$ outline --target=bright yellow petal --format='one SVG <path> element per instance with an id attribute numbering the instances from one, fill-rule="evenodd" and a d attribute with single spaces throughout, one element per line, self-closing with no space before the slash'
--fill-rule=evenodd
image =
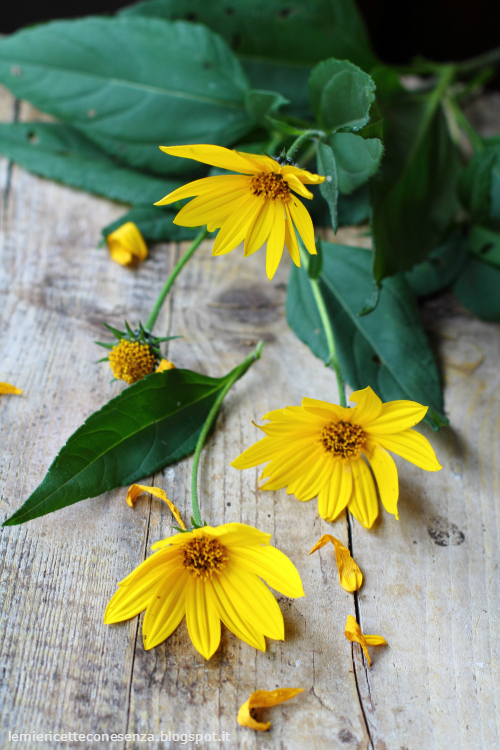
<path id="1" fill-rule="evenodd" d="M 228 552 L 229 559 L 249 573 L 253 573 L 266 581 L 269 586 L 285 596 L 292 598 L 297 598 L 305 595 L 299 573 L 287 556 L 275 547 L 269 546 L 265 547 L 241 548 L 233 547 Z"/>
<path id="2" fill-rule="evenodd" d="M 366 425 L 366 433 L 373 435 L 390 435 L 404 431 L 413 427 L 423 419 L 429 408 L 412 401 L 399 400 L 385 403 L 382 407 L 381 412 L 373 421 Z"/>
<path id="3" fill-rule="evenodd" d="M 0 382 L 0 394 L 6 394 L 19 395 L 23 393 L 24 392 L 20 389 L 8 383 L 2 382 Z"/>
<path id="4" fill-rule="evenodd" d="M 277 269 L 283 253 L 285 241 L 285 213 L 283 205 L 277 200 L 274 221 L 267 241 L 266 264 L 266 272 L 269 279 L 272 279 Z"/>
<path id="5" fill-rule="evenodd" d="M 430 443 L 424 436 L 412 429 L 409 429 L 402 432 L 391 435 L 377 435 L 376 442 L 388 450 L 398 455 L 419 467 L 427 471 L 437 471 L 442 468 L 437 459 L 434 451 Z"/>
<path id="6" fill-rule="evenodd" d="M 275 455 L 281 451 L 281 446 L 275 442 L 272 438 L 265 437 L 241 453 L 231 464 L 234 468 L 241 470 L 251 468 L 268 461 Z"/>
<path id="7" fill-rule="evenodd" d="M 350 465 L 348 461 L 340 460 L 335 460 L 333 470 L 329 481 L 320 492 L 318 496 L 318 511 L 321 517 L 328 521 L 333 521 L 344 509 L 347 505 L 352 493 L 352 474 Z"/>
<path id="8" fill-rule="evenodd" d="M 352 557 L 350 551 L 337 539 L 331 535 L 325 533 L 312 549 L 309 554 L 311 554 L 324 546 L 330 541 L 334 546 L 336 560 L 338 571 L 340 585 L 348 592 L 353 592 L 357 590 L 361 587 L 363 581 L 363 577 L 359 567 Z"/>
<path id="9" fill-rule="evenodd" d="M 177 508 L 168 498 L 163 489 L 154 487 L 135 484 L 133 484 L 129 489 L 127 493 L 126 500 L 127 504 L 132 508 L 134 501 L 141 493 L 146 492 L 164 501 L 169 507 L 172 513 L 182 529 L 187 530 Z"/>
<path id="10" fill-rule="evenodd" d="M 278 640 L 284 640 L 284 625 L 282 613 L 274 597 L 264 583 L 255 575 L 247 572 L 236 565 L 228 564 L 218 579 L 236 609 L 245 620 L 256 630 L 271 638 Z"/>
<path id="11" fill-rule="evenodd" d="M 274 223 L 276 207 L 276 202 L 272 200 L 267 200 L 263 197 L 261 209 L 257 214 L 253 223 L 248 230 L 245 239 L 244 252 L 244 256 L 248 257 L 261 248 L 268 238 Z"/>
<path id="12" fill-rule="evenodd" d="M 356 403 L 355 414 L 354 419 L 355 423 L 364 426 L 380 415 L 383 405 L 381 400 L 369 386 L 366 388 L 355 392 L 350 396 L 349 401 Z"/>
<path id="13" fill-rule="evenodd" d="M 134 222 L 126 222 L 113 232 L 106 236 L 106 240 L 111 258 L 115 261 L 122 265 L 132 265 L 146 259 L 148 254 L 147 246 L 139 229 Z"/>
<path id="14" fill-rule="evenodd" d="M 157 373 L 159 373 L 176 368 L 173 362 L 169 361 L 164 358 L 163 357 L 160 361 L 160 362 L 155 371 Z"/>
<path id="15" fill-rule="evenodd" d="M 176 571 L 177 575 L 181 569 L 178 560 L 167 561 L 151 570 L 147 576 L 142 576 L 133 585 L 121 586 L 114 595 L 107 606 L 104 617 L 105 624 L 117 623 L 134 617 L 145 609 L 151 601 L 156 590 L 166 577 Z"/>
<path id="16" fill-rule="evenodd" d="M 252 693 L 249 699 L 240 707 L 237 718 L 238 724 L 260 731 L 266 731 L 272 726 L 270 722 L 265 723 L 259 722 L 252 717 L 252 712 L 259 708 L 265 708 L 274 706 L 293 698 L 304 690 L 303 689 L 281 688 L 271 691 L 258 690 Z"/>
<path id="17" fill-rule="evenodd" d="M 191 575 L 186 590 L 186 622 L 190 638 L 194 646 L 205 659 L 209 659 L 217 649 L 220 643 L 221 633 L 220 619 L 214 601 L 213 590 L 211 586 L 205 586 L 205 580 Z"/>
<path id="18" fill-rule="evenodd" d="M 272 535 L 261 531 L 254 527 L 246 524 L 236 523 L 229 523 L 216 527 L 204 527 L 198 530 L 199 536 L 211 535 L 218 539 L 225 546 L 234 546 L 268 545 Z"/>
<path id="19" fill-rule="evenodd" d="M 285 486 L 289 486 L 307 472 L 310 474 L 315 471 L 322 453 L 324 453 L 323 449 L 307 441 L 306 446 L 302 450 L 298 451 L 293 443 L 276 458 L 267 465 L 262 473 L 261 478 L 269 478 L 269 481 L 262 485 L 261 489 L 274 490 L 280 489 Z M 305 494 L 296 494 L 297 498 L 304 501 L 314 496 L 306 492 Z"/>
<path id="20" fill-rule="evenodd" d="M 168 548 L 152 555 L 145 560 L 125 578 L 119 582 L 118 586 L 126 586 L 138 584 L 136 583 L 145 576 L 149 576 L 151 571 L 169 561 L 176 559 L 179 555 L 179 551 L 174 548 Z"/>
<path id="21" fill-rule="evenodd" d="M 261 209 L 261 200 L 254 196 L 248 195 L 235 207 L 234 211 L 226 220 L 219 232 L 213 246 L 213 256 L 217 256 L 225 254 L 231 251 L 242 242 L 249 228 L 252 224 Z"/>
<path id="22" fill-rule="evenodd" d="M 368 645 L 388 645 L 386 640 L 381 636 L 377 635 L 373 635 L 365 634 L 364 635 L 365 640 Z"/>
<path id="23" fill-rule="evenodd" d="M 263 171 L 262 168 L 250 154 L 245 154 L 222 147 L 208 144 L 198 144 L 196 145 L 173 146 L 169 147 L 160 146 L 161 150 L 170 155 L 178 157 L 187 158 L 213 166 L 231 171 L 241 172 L 245 174 L 251 174 Z"/>
<path id="24" fill-rule="evenodd" d="M 212 586 L 213 592 L 213 601 L 221 620 L 224 624 L 234 635 L 253 647 L 264 652 L 266 649 L 266 645 L 264 636 L 254 628 L 243 618 L 237 610 L 221 585 L 218 576 L 214 576 L 212 580 L 205 584 Z"/>
<path id="25" fill-rule="evenodd" d="M 399 519 L 397 506 L 399 494 L 399 486 L 397 469 L 393 459 L 386 450 L 377 444 L 371 444 L 370 441 L 367 445 L 367 450 L 368 458 L 378 486 L 381 501 L 386 511 L 394 515 L 396 519 Z"/>
<path id="26" fill-rule="evenodd" d="M 354 412 L 354 409 L 347 408 L 328 402 L 305 397 L 302 400 L 302 406 L 306 411 L 310 413 L 328 420 L 329 422 L 343 421 L 351 423 Z"/>
<path id="27" fill-rule="evenodd" d="M 287 176 L 291 174 L 296 176 L 302 183 L 307 184 L 319 184 L 325 181 L 326 178 L 323 176 L 308 172 L 309 171 L 291 165 L 287 165 L 281 168 L 282 174 Z"/>
<path id="28" fill-rule="evenodd" d="M 285 224 L 285 244 L 295 265 L 300 268 L 301 266 L 300 252 L 292 219 L 287 203 L 284 203 L 286 219 Z"/>
<path id="29" fill-rule="evenodd" d="M 330 453 L 327 453 L 321 445 L 313 461 L 312 458 L 310 468 L 304 471 L 294 480 L 288 484 L 287 493 L 295 495 L 300 501 L 307 501 L 318 495 L 321 490 L 326 486 L 330 479 L 334 469 L 334 461 Z"/>
<path id="30" fill-rule="evenodd" d="M 242 175 L 223 175 L 217 176 L 206 177 L 189 183 L 173 191 L 153 205 L 159 206 L 166 205 L 191 197 L 198 196 L 208 193 L 215 192 L 222 192 L 227 194 L 234 190 L 248 185 L 249 177 Z"/>
<path id="31" fill-rule="evenodd" d="M 372 645 L 387 645 L 387 643 L 383 637 L 376 635 L 364 635 L 359 625 L 354 617 L 348 614 L 345 630 L 345 637 L 351 642 L 356 642 L 360 644 L 365 654 L 369 667 L 371 662 L 367 647 L 367 644 Z"/>
<path id="32" fill-rule="evenodd" d="M 295 196 L 291 195 L 288 207 L 295 225 L 309 253 L 313 255 L 317 254 L 314 237 L 314 227 L 310 216 L 304 205 Z"/>
<path id="33" fill-rule="evenodd" d="M 174 223 L 181 226 L 194 227 L 201 226 L 216 221 L 220 218 L 222 221 L 232 212 L 237 210 L 241 202 L 250 195 L 246 187 L 237 188 L 237 190 L 225 192 L 217 191 L 213 191 L 196 197 L 180 210 L 174 219 Z"/>
<path id="34" fill-rule="evenodd" d="M 313 199 L 313 195 L 303 184 L 296 175 L 289 173 L 285 175 L 285 180 L 288 184 L 290 188 L 301 196 L 307 199 Z"/>
<path id="35" fill-rule="evenodd" d="M 143 640 L 145 649 L 149 650 L 165 640 L 178 627 L 185 613 L 186 607 L 186 588 L 190 575 L 187 571 L 177 569 L 165 578 L 154 593 L 147 608 L 143 623 Z"/>
<path id="36" fill-rule="evenodd" d="M 378 515 L 378 501 L 374 482 L 368 466 L 361 457 L 350 461 L 353 478 L 353 487 L 351 496 L 348 505 L 348 509 L 365 528 L 371 528 Z"/>

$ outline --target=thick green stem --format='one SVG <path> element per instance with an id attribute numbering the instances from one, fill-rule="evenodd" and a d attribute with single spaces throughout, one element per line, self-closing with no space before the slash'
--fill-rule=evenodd
<path id="1" fill-rule="evenodd" d="M 338 359 L 334 334 L 330 319 L 318 280 L 308 276 L 310 284 L 326 337 L 329 354 L 329 360 L 327 364 L 331 366 L 335 374 L 337 382 L 340 405 L 346 407 L 347 405 L 345 391 L 345 385 Z M 301 261 L 305 268 L 308 273 L 309 259 L 307 253 L 301 242 L 299 242 L 300 247 Z"/>
<path id="2" fill-rule="evenodd" d="M 298 150 L 301 146 L 303 142 L 309 139 L 313 136 L 325 137 L 325 133 L 320 130 L 307 130 L 299 136 L 297 138 L 292 144 L 290 148 L 287 151 L 287 157 L 289 160 L 293 160 L 293 157 Z"/>
<path id="3" fill-rule="evenodd" d="M 236 368 L 232 372 L 226 384 L 220 392 L 209 413 L 201 431 L 194 453 L 192 471 L 191 494 L 192 501 L 193 519 L 197 526 L 202 526 L 203 522 L 201 517 L 198 498 L 198 484 L 197 479 L 199 462 L 202 449 L 208 434 L 218 414 L 223 401 L 225 397 L 234 384 L 245 374 L 255 361 L 260 358 L 264 342 L 259 341 L 254 351 Z"/>
<path id="4" fill-rule="evenodd" d="M 146 329 L 151 332 L 157 319 L 162 306 L 171 288 L 180 272 L 184 266 L 189 260 L 206 236 L 208 231 L 205 227 L 197 236 L 188 250 L 180 259 L 169 276 L 159 296 L 145 325 Z"/>

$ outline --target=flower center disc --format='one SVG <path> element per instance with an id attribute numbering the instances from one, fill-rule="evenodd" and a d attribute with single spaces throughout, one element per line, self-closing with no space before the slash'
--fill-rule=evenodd
<path id="1" fill-rule="evenodd" d="M 344 458 L 351 458 L 359 455 L 366 442 L 366 435 L 360 426 L 346 422 L 340 421 L 326 425 L 321 434 L 321 441 L 325 449 L 334 455 Z"/>
<path id="2" fill-rule="evenodd" d="M 264 172 L 253 176 L 251 180 L 251 191 L 254 195 L 261 196 L 275 200 L 278 199 L 283 201 L 288 199 L 290 195 L 290 189 L 287 182 L 283 178 L 282 174 L 277 174 L 273 172 Z"/>
<path id="3" fill-rule="evenodd" d="M 113 347 L 109 354 L 109 360 L 111 368 L 115 378 L 123 380 L 129 384 L 133 384 L 154 371 L 156 365 L 156 361 L 148 345 L 137 342 L 133 342 L 122 339 L 117 346 Z"/>
<path id="4" fill-rule="evenodd" d="M 193 539 L 182 548 L 183 554 L 183 565 L 192 575 L 206 579 L 212 577 L 214 573 L 219 574 L 227 564 L 228 559 L 225 548 L 217 539 L 202 537 Z"/>

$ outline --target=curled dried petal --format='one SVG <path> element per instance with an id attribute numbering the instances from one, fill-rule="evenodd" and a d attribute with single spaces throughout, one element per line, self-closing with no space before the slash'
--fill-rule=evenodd
<path id="1" fill-rule="evenodd" d="M 162 500 L 167 503 L 172 513 L 183 530 L 187 529 L 175 505 L 169 500 L 164 491 L 160 488 L 135 484 L 133 484 L 129 489 L 127 493 L 126 500 L 127 504 L 132 507 L 135 500 L 142 492 L 147 492 Z"/>
<path id="2" fill-rule="evenodd" d="M 350 551 L 337 539 L 331 535 L 325 533 L 311 550 L 309 554 L 311 554 L 324 546 L 330 541 L 334 546 L 340 584 L 347 592 L 353 592 L 357 590 L 361 587 L 363 581 L 363 577 L 359 567 L 352 557 Z"/>
<path id="3" fill-rule="evenodd" d="M 271 722 L 262 723 L 258 721 L 252 716 L 252 712 L 258 708 L 265 708 L 277 705 L 293 698 L 298 694 L 304 691 L 303 689 L 289 688 L 280 688 L 272 691 L 259 690 L 252 693 L 248 700 L 241 706 L 238 713 L 237 720 L 240 725 L 249 727 L 259 731 L 266 731 L 271 727 Z"/>

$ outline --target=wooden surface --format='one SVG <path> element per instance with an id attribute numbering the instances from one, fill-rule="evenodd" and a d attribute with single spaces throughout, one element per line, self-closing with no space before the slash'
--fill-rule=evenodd
<path id="1" fill-rule="evenodd" d="M 202 513 L 213 524 L 230 521 L 250 523 L 273 534 L 273 543 L 289 555 L 301 572 L 307 597 L 294 601 L 279 597 L 287 631 L 285 643 L 269 641 L 267 653 L 257 652 L 224 630 L 220 648 L 208 663 L 191 646 L 184 623 L 166 643 L 145 653 L 138 621 L 104 627 L 103 612 L 119 581 L 149 554 L 149 545 L 170 534 L 172 519 L 165 505 L 145 494 L 131 511 L 121 489 L 0 533 L 0 747 L 18 747 L 8 733 L 73 732 L 91 734 L 229 733 L 229 742 L 202 741 L 197 747 L 263 749 L 472 750 L 499 748 L 500 606 L 499 543 L 500 525 L 498 456 L 500 382 L 498 326 L 482 323 L 449 305 L 426 309 L 426 317 L 443 369 L 450 427 L 436 435 L 423 426 L 445 468 L 437 474 L 423 472 L 397 459 L 401 482 L 400 522 L 384 513 L 371 532 L 353 524 L 353 553 L 366 578 L 357 600 L 339 587 L 332 546 L 308 558 L 307 553 L 323 532 L 348 541 L 346 518 L 329 525 L 317 516 L 317 502 L 301 503 L 284 492 L 257 492 L 258 470 L 236 471 L 228 463 L 260 436 L 250 422 L 272 409 L 299 403 L 302 396 L 336 400 L 335 378 L 288 330 L 284 308 L 288 267 L 284 263 L 272 283 L 266 278 L 262 251 L 244 261 L 240 250 L 213 260 L 207 241 L 180 277 L 157 326 L 160 333 L 182 334 L 168 354 L 178 365 L 220 376 L 242 360 L 260 337 L 268 342 L 262 358 L 228 396 L 215 431 L 202 457 L 200 473 Z M 24 388 L 24 396 L 1 398 L 2 444 L 0 474 L 1 520 L 11 514 L 40 482 L 59 448 L 84 419 L 124 386 L 111 382 L 107 366 L 94 364 L 100 353 L 92 342 L 103 337 L 101 323 L 143 320 L 182 247 L 158 244 L 136 272 L 116 266 L 98 245 L 100 228 L 120 215 L 124 208 L 35 177 L 0 158 L 0 183 L 2 192 L 0 290 L 2 302 L 0 379 Z M 273 724 L 264 735 L 236 725 L 237 710 L 253 690 L 279 687 L 304 687 L 303 695 L 264 714 Z M 357 609 L 365 632 L 384 635 L 390 646 L 372 650 L 373 666 L 367 670 L 357 645 L 352 648 L 343 635 L 346 618 Z M 152 478 L 189 517 L 190 458 Z M 59 742 L 44 740 L 24 747 L 194 748 L 194 744 L 171 741 Z M 7 92 L 0 93 L 0 120 L 37 116 L 24 105 L 17 109 Z M 343 232 L 340 241 L 356 241 L 354 232 Z"/>

